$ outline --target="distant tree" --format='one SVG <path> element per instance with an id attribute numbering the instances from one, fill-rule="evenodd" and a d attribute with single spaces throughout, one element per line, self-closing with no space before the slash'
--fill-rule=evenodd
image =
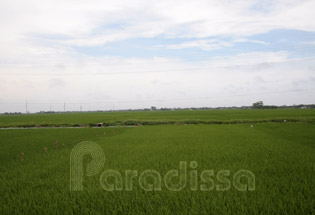
<path id="1" fill-rule="evenodd" d="M 263 101 L 259 101 L 254 103 L 253 103 L 252 107 L 258 109 L 259 109 L 263 108 L 264 104 L 263 105 Z"/>

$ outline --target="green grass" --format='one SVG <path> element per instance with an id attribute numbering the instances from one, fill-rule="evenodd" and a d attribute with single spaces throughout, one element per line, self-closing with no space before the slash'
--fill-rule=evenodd
<path id="1" fill-rule="evenodd" d="M 198 123 L 200 121 L 209 122 L 254 121 L 286 120 L 294 120 L 298 121 L 311 120 L 315 120 L 315 109 L 272 109 L 268 110 L 252 109 L 247 110 L 215 110 L 171 111 L 152 111 L 130 112 L 102 112 L 80 113 L 41 114 L 13 115 L 0 115 L 0 127 L 20 126 L 24 126 L 26 127 L 39 125 L 44 126 L 52 126 L 56 125 L 63 126 L 74 126 L 87 125 L 91 123 L 107 122 L 111 125 L 128 124 L 128 121 L 152 124 L 162 122 L 182 122 L 193 121 Z"/>
<path id="2" fill-rule="evenodd" d="M 143 126 L 131 128 L 26 129 L 20 130 L 0 130 L 0 193 L 0 214 L 164 214 L 310 214 L 314 213 L 315 199 L 315 123 L 263 123 L 255 124 L 253 128 L 246 124 L 228 125 L 178 125 Z M 197 161 L 199 174 L 202 170 L 212 170 L 216 173 L 221 170 L 230 170 L 231 176 L 240 169 L 249 170 L 255 174 L 256 182 L 256 191 L 241 192 L 232 187 L 226 191 L 191 191 L 188 186 L 179 192 L 169 191 L 162 185 L 162 191 L 146 192 L 136 182 L 132 191 L 106 191 L 101 188 L 99 181 L 101 173 L 108 169 L 118 170 L 124 177 L 124 171 L 129 169 L 141 172 L 147 169 L 158 170 L 162 176 L 171 169 L 178 169 L 180 161 Z M 103 148 L 106 158 L 104 169 L 96 176 L 84 177 L 84 191 L 69 191 L 70 151 L 75 146 L 74 141 L 89 140 L 96 142 Z M 288 110 L 272 117 L 288 117 L 289 111 L 293 117 L 303 117 L 312 116 L 314 112 L 308 110 L 299 116 L 298 110 Z M 242 111 L 229 115 L 229 111 L 224 112 L 228 115 L 209 116 L 201 110 L 200 117 L 220 117 L 226 120 L 233 118 L 241 118 Z M 242 118 L 270 117 L 274 112 L 250 110 L 249 115 Z M 171 115 L 163 119 L 192 117 L 187 110 L 187 115 L 175 113 L 175 117 Z M 56 150 L 53 144 L 55 140 L 66 145 Z M 25 152 L 25 160 L 22 164 L 19 157 L 21 152 Z M 150 113 L 150 119 L 162 112 Z M 137 113 L 135 117 L 145 117 L 145 113 Z M 44 155 L 42 149 L 48 146 L 48 153 Z M 214 178 L 215 184 L 221 183 Z M 100 113 L 102 117 L 107 113 Z"/>

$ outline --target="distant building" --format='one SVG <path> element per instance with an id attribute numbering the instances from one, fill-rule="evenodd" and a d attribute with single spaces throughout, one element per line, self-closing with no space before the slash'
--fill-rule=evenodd
<path id="1" fill-rule="evenodd" d="M 156 111 L 158 109 L 154 106 L 151 106 L 151 111 Z"/>

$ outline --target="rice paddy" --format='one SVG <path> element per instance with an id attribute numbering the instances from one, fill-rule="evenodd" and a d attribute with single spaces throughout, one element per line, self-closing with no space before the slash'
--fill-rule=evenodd
<path id="1" fill-rule="evenodd" d="M 312 214 L 315 210 L 315 124 L 311 119 L 315 118 L 314 110 L 251 110 L 193 111 L 101 113 L 43 115 L 0 116 L 1 125 L 25 123 L 91 123 L 121 120 L 173 120 L 177 121 L 190 120 L 222 120 L 302 119 L 306 121 L 246 124 L 190 124 L 120 127 L 83 128 L 73 129 L 69 128 L 21 129 L 0 130 L 0 190 L 2 196 L 0 200 L 0 214 Z M 91 141 L 100 146 L 105 156 L 105 161 L 102 169 L 92 176 L 83 175 L 83 191 L 70 191 L 70 162 L 71 150 L 84 141 Z M 187 177 L 196 172 L 197 182 L 195 190 L 190 181 L 178 191 L 172 191 L 162 182 L 160 190 L 146 191 L 141 186 L 139 175 L 146 170 L 158 171 L 162 178 L 171 170 L 180 170 L 180 162 L 187 162 Z M 102 174 L 108 170 L 116 170 L 125 182 L 126 171 L 132 170 L 138 173 L 133 180 L 132 189 L 127 189 L 124 182 L 120 190 L 107 191 L 100 183 Z M 255 190 L 241 191 L 233 185 L 233 176 L 240 170 L 248 170 L 255 175 Z M 204 190 L 200 188 L 206 184 L 201 175 L 204 170 L 210 170 L 214 173 L 211 178 L 212 189 Z M 92 160 L 87 155 L 83 160 L 84 170 Z M 226 170 L 225 181 L 217 175 Z M 216 187 L 224 186 L 229 183 L 228 189 L 221 190 Z M 115 181 L 111 179 L 107 182 L 112 185 Z M 247 180 L 241 180 L 242 184 L 248 184 Z M 148 183 L 155 183 L 150 177 Z"/>
<path id="2" fill-rule="evenodd" d="M 97 112 L 75 113 L 42 114 L 7 115 L 0 115 L 0 127 L 52 127 L 56 126 L 61 127 L 65 126 L 70 127 L 77 127 L 96 126 L 97 123 L 104 123 L 104 126 L 135 125 L 142 124 L 146 125 L 167 124 L 200 124 L 211 124 L 253 122 L 267 122 L 278 121 L 283 122 L 284 120 L 291 121 L 315 121 L 315 109 L 295 109 L 250 109 L 228 110 L 199 110 L 157 111 L 145 111 L 123 112 Z"/>

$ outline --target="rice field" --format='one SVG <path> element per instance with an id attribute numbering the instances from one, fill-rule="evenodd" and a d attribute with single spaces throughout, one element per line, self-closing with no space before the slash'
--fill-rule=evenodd
<path id="1" fill-rule="evenodd" d="M 193 122 L 197 123 L 226 122 L 235 122 L 237 123 L 245 121 L 254 122 L 260 122 L 278 120 L 315 121 L 315 109 L 295 109 L 250 109 L 228 110 L 198 110 L 158 111 L 145 111 L 123 112 L 94 112 L 72 113 L 44 114 L 3 115 L 0 115 L 0 127 L 14 127 L 18 126 L 22 127 L 51 126 L 75 126 L 77 127 L 91 124 L 94 125 L 101 122 L 110 125 L 128 125 L 128 123 L 132 123 L 136 124 L 141 123 L 150 123 L 154 124 L 169 123 L 174 123 L 179 122 L 183 124 Z"/>
<path id="2" fill-rule="evenodd" d="M 0 193 L 0 214 L 149 214 L 315 214 L 315 122 L 302 122 L 293 122 L 246 124 L 221 124 L 217 125 L 193 124 L 142 126 L 132 127 L 68 128 L 12 129 L 0 130 Z M 282 119 L 297 118 L 310 119 L 314 117 L 314 110 L 293 110 L 271 110 L 235 110 L 234 115 L 232 110 L 207 112 L 201 111 L 170 112 L 118 113 L 88 113 L 77 119 L 76 114 L 5 116 L 0 116 L 1 124 L 27 123 L 85 123 L 112 120 L 171 120 L 204 119 L 210 120 L 260 119 L 275 118 Z M 100 147 L 105 156 L 104 166 L 94 175 L 90 176 L 84 173 L 81 192 L 70 190 L 70 167 L 71 151 L 84 141 L 92 141 Z M 141 186 L 140 175 L 147 170 L 152 170 L 160 174 L 162 178 L 172 170 L 180 170 L 180 162 L 187 162 L 187 183 L 178 191 L 170 190 L 165 182 L 161 184 L 160 190 L 147 191 Z M 123 183 L 121 189 L 116 185 L 112 191 L 104 189 L 103 176 L 109 169 L 119 173 L 124 183 L 129 170 L 137 171 L 130 190 L 126 189 L 127 184 Z M 255 188 L 241 191 L 234 185 L 234 176 L 240 170 L 247 170 L 254 174 Z M 84 172 L 91 162 L 91 158 L 87 156 L 82 160 Z M 207 180 L 203 180 L 202 173 L 208 169 L 214 174 Z M 107 183 L 117 185 L 113 177 L 108 179 Z M 155 184 L 153 178 L 147 178 L 147 184 Z M 196 178 L 196 185 L 190 182 L 194 173 Z M 249 181 L 243 179 L 240 183 L 249 185 Z M 202 189 L 202 185 L 209 185 L 208 189 Z M 225 173 L 224 178 L 220 177 L 221 172 Z M 180 179 L 173 177 L 175 183 Z"/>

